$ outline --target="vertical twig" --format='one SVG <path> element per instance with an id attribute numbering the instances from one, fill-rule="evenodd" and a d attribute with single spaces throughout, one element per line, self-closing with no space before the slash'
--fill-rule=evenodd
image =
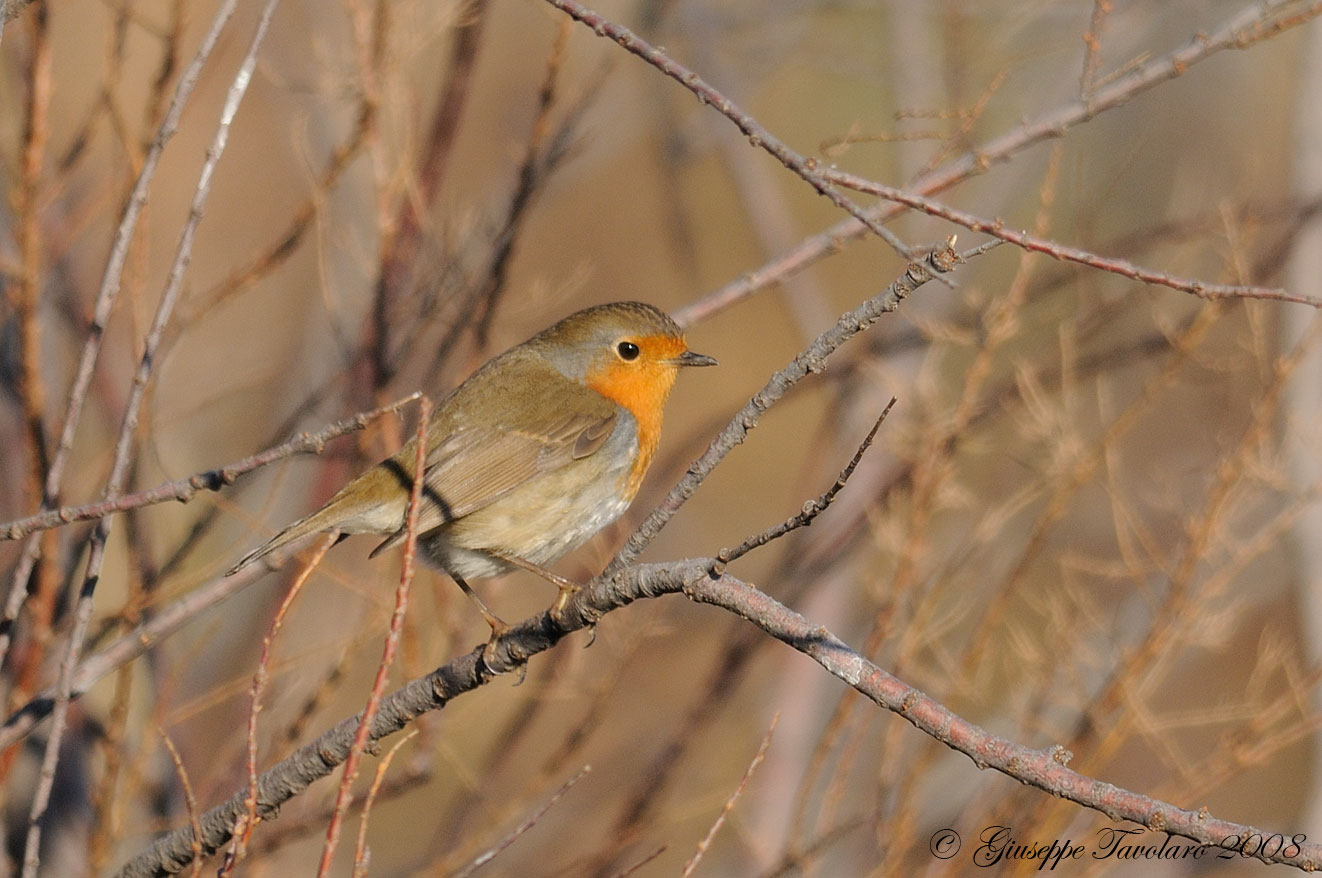
<path id="1" fill-rule="evenodd" d="M 196 878 L 201 874 L 203 859 L 201 840 L 202 834 L 198 814 L 197 803 L 188 774 L 177 749 L 168 734 L 163 728 L 158 730 L 163 742 L 167 749 L 184 793 L 186 808 L 193 835 L 192 848 L 192 861 L 191 874 Z"/>
<path id="2" fill-rule="evenodd" d="M 394 225 L 382 231 L 380 267 L 374 296 L 370 344 L 371 388 L 379 390 L 388 384 L 395 371 L 391 361 L 389 325 L 392 305 L 404 284 L 407 273 L 416 262 L 423 231 L 421 211 L 433 203 L 444 179 L 447 159 L 451 153 L 471 89 L 477 54 L 489 4 L 486 0 L 474 0 L 467 7 L 464 20 L 455 26 L 450 63 L 445 75 L 445 84 L 426 142 L 425 151 L 417 172 L 418 198 L 403 197 Z"/>
<path id="3" fill-rule="evenodd" d="M 200 76 L 201 70 L 214 48 L 224 27 L 233 14 L 238 0 L 224 0 L 193 59 L 181 77 L 162 125 L 144 159 L 141 170 L 116 231 L 94 307 L 92 323 L 82 349 L 69 395 L 59 440 L 46 473 L 42 504 L 43 511 L 58 506 L 64 470 L 72 445 L 107 325 L 118 295 L 129 244 L 148 197 L 148 191 L 165 145 L 176 131 L 185 106 Z M 39 552 L 41 537 L 35 533 L 27 540 L 14 572 L 0 625 L 0 664 L 4 661 L 12 640 L 12 629 L 27 592 L 27 583 Z"/>
<path id="4" fill-rule="evenodd" d="M 427 434 L 432 412 L 432 402 L 425 395 L 420 399 L 416 449 L 415 468 L 406 520 L 406 531 L 401 574 L 388 633 L 368 701 L 361 718 L 345 763 L 317 874 L 321 878 L 328 875 L 340 835 L 344 816 L 352 799 L 352 787 L 383 695 L 402 631 L 415 565 L 418 520 L 426 472 Z"/>
<path id="5" fill-rule="evenodd" d="M 746 788 L 752 776 L 765 757 L 781 715 L 777 713 L 773 717 L 769 727 L 756 753 L 747 768 L 739 783 L 726 801 L 721 811 L 698 846 L 692 857 L 687 861 L 681 874 L 683 878 L 691 876 L 727 817 L 732 811 L 736 801 Z"/>
<path id="6" fill-rule="evenodd" d="M 246 766 L 248 777 L 247 795 L 244 802 L 245 812 L 240 816 L 231 847 L 218 873 L 222 877 L 228 875 L 246 853 L 246 846 L 258 819 L 257 765 L 258 761 L 257 722 L 262 706 L 262 699 L 269 680 L 269 665 L 271 648 L 293 603 L 314 570 L 339 537 L 339 531 L 331 531 L 317 546 L 313 554 L 303 566 L 287 590 L 272 620 L 263 641 L 258 664 L 250 689 L 250 706 L 247 727 Z"/>
<path id="7" fill-rule="evenodd" d="M 17 388 L 22 413 L 28 468 L 24 501 L 39 505 L 50 464 L 46 418 L 46 396 L 43 376 L 41 321 L 38 314 L 43 277 L 42 252 L 43 240 L 40 209 L 45 152 L 49 136 L 49 109 L 51 97 L 51 55 L 47 3 L 43 0 L 35 3 L 29 20 L 31 40 L 24 110 L 22 161 L 17 197 L 17 240 L 21 263 L 18 278 L 10 297 L 19 338 Z M 31 641 L 35 646 L 13 669 L 11 695 L 26 697 L 34 687 L 41 663 L 40 654 L 49 638 L 59 580 L 54 565 L 47 563 L 36 567 L 35 585 L 38 598 L 31 620 Z M 26 594 L 32 579 L 30 567 L 15 583 Z M 48 548 L 56 544 L 53 536 L 43 541 Z M 43 540 L 34 539 L 32 543 L 35 552 Z M 5 657 L 0 647 L 0 663 Z"/>
<path id="8" fill-rule="evenodd" d="M 1087 103 L 1091 100 L 1096 76 L 1101 64 L 1101 35 L 1106 20 L 1112 9 L 1111 0 L 1094 0 L 1089 26 L 1083 37 L 1085 52 L 1080 78 L 1079 93 L 1080 100 Z"/>
<path id="9" fill-rule="evenodd" d="M 413 729 L 405 735 L 390 748 L 381 760 L 374 775 L 373 781 L 364 800 L 355 851 L 353 878 L 365 878 L 370 855 L 366 842 L 367 832 L 372 809 L 394 757 L 401 748 L 421 732 L 417 729 Z"/>
<path id="10" fill-rule="evenodd" d="M 209 192 L 213 174 L 226 145 L 230 127 L 249 85 L 259 49 L 279 0 L 267 0 L 247 53 L 231 85 L 215 135 L 209 147 L 171 270 L 132 383 L 104 496 L 111 498 L 121 494 L 129 467 L 130 455 L 141 404 L 152 370 L 155 354 L 178 297 L 191 256 L 192 242 Z M 74 621 L 60 665 L 51 727 L 31 808 L 24 855 L 23 878 L 37 878 L 41 825 L 49 804 L 70 701 L 73 680 L 92 611 L 92 599 L 99 579 L 112 518 L 100 519 L 92 537 L 86 570 L 74 611 Z"/>
<path id="11" fill-rule="evenodd" d="M 49 466 L 44 410 L 45 393 L 41 373 L 41 327 L 37 312 L 42 282 L 41 248 L 40 193 L 45 151 L 49 136 L 49 109 L 51 93 L 51 54 L 48 25 L 49 12 L 45 0 L 34 2 L 29 20 L 31 44 L 28 64 L 20 179 L 17 196 L 17 233 L 21 268 L 12 303 L 18 326 L 20 366 L 18 387 L 25 421 L 29 468 L 29 494 L 35 500 L 40 497 L 42 483 Z"/>

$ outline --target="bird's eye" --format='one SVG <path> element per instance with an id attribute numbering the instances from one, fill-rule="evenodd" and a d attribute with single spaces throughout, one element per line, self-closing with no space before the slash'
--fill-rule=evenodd
<path id="1" fill-rule="evenodd" d="M 630 341 L 622 341 L 618 343 L 616 350 L 621 359 L 628 361 L 633 361 L 639 356 L 640 352 L 638 345 Z"/>

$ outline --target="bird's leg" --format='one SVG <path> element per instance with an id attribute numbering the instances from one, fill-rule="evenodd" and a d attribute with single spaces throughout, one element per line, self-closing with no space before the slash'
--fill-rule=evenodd
<path id="1" fill-rule="evenodd" d="M 555 585 L 558 590 L 558 595 L 549 612 L 552 617 L 558 620 L 573 595 L 582 589 L 582 586 L 541 566 L 510 554 L 502 553 L 493 553 L 502 560 L 535 574 Z M 595 623 L 586 626 L 589 632 L 589 639 L 586 646 L 590 646 L 595 641 L 596 631 Z"/>
<path id="2" fill-rule="evenodd" d="M 510 554 L 500 553 L 496 555 L 502 560 L 535 574 L 558 587 L 559 593 L 552 609 L 552 614 L 557 615 L 563 611 L 570 597 L 581 589 L 580 585 L 541 566 Z"/>
<path id="3" fill-rule="evenodd" d="M 475 605 L 491 629 L 491 636 L 484 648 L 482 659 L 489 669 L 495 671 L 491 661 L 491 651 L 496 641 L 510 630 L 510 626 L 493 613 L 476 592 L 458 575 L 450 573 L 451 577 L 459 587 Z"/>

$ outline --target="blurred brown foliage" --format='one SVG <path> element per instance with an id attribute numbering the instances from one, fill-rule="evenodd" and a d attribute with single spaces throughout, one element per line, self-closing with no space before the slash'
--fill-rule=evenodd
<path id="1" fill-rule="evenodd" d="M 900 402 L 840 500 L 812 526 L 738 561 L 736 571 L 964 716 L 1030 747 L 1065 745 L 1082 773 L 1221 817 L 1322 838 L 1315 792 L 1320 661 L 1308 524 L 1318 502 L 1318 414 L 1296 394 L 1316 385 L 1317 318 L 1305 305 L 1199 298 L 1001 246 L 915 296 L 774 408 L 647 551 L 651 559 L 713 554 L 789 515 L 828 486 L 891 395 Z M 278 10 L 199 226 L 181 302 L 163 337 L 136 432 L 129 491 L 203 471 L 421 388 L 437 399 L 482 360 L 582 305 L 628 297 L 699 315 L 688 337 L 722 366 L 677 386 L 658 463 L 626 520 L 557 567 L 589 579 L 737 406 L 839 314 L 889 284 L 906 263 L 876 237 L 854 237 L 802 272 L 782 273 L 718 310 L 708 295 L 845 217 L 676 82 L 541 3 L 285 2 Z M 736 618 L 670 597 L 608 615 L 588 651 L 578 637 L 532 662 L 523 686 L 501 680 L 420 719 L 387 773 L 367 831 L 371 875 L 460 874 L 588 764 L 592 768 L 481 874 L 618 875 L 677 874 L 717 818 L 778 713 L 775 737 L 694 874 L 962 874 L 984 826 L 1009 825 L 1020 843 L 1069 838 L 1098 847 L 1107 818 L 976 768 Z M 1137 4 L 1019 0 L 813 4 L 611 2 L 601 9 L 684 62 L 798 151 L 866 177 L 901 186 L 1263 4 L 1234 0 Z M 179 75 L 212 18 L 210 2 L 32 3 L 0 34 L 0 284 L 1 515 L 7 521 L 35 513 L 116 224 Z M 1313 4 L 1281 4 L 1271 36 L 1214 57 L 944 191 L 944 201 L 1054 240 L 1208 283 L 1286 285 L 1286 265 L 1322 195 L 1299 186 L 1298 90 L 1307 93 Z M 249 682 L 294 563 L 208 612 L 73 702 L 44 834 L 43 875 L 104 874 L 189 815 L 167 733 L 201 809 L 243 787 Z M 396 446 L 413 426 L 409 409 L 310 456 L 271 465 L 216 494 L 123 512 L 112 531 L 86 650 L 109 642 L 223 571 L 246 550 Z M 112 311 L 60 496 L 68 504 L 101 497 L 128 393 L 219 111 L 260 10 L 245 2 L 227 27 L 162 158 Z M 385 632 L 399 567 L 354 539 L 327 554 L 275 642 L 258 741 L 261 768 L 362 706 Z M 47 532 L 3 672 L 9 711 L 54 682 L 84 564 L 90 524 Z M 449 580 L 428 571 L 416 581 L 394 680 L 417 677 L 484 638 L 485 626 Z M 254 832 L 244 874 L 312 871 L 334 785 L 321 783 Z M 0 757 L 9 855 L 20 856 L 45 726 Z M 545 608 L 554 590 L 519 574 L 477 587 L 510 620 Z M 927 247 L 959 229 L 914 212 L 888 223 L 910 246 Z M 966 850 L 948 861 L 932 857 L 928 839 L 945 826 L 960 831 Z M 24 541 L 0 543 L 6 593 Z M 1135 865 L 1089 859 L 1087 874 L 1136 874 Z M 1147 864 L 1141 874 L 1184 874 L 1187 864 Z M 1217 861 L 1224 874 L 1252 873 L 1261 863 Z"/>

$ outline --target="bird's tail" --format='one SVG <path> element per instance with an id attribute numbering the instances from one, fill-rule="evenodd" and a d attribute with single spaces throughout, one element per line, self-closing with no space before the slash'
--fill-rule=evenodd
<path id="1" fill-rule="evenodd" d="M 274 551 L 315 533 L 331 529 L 336 526 L 336 517 L 341 514 L 333 502 L 315 512 L 293 523 L 279 532 L 268 541 L 246 555 L 227 572 L 226 576 L 232 575 L 254 562 Z"/>

